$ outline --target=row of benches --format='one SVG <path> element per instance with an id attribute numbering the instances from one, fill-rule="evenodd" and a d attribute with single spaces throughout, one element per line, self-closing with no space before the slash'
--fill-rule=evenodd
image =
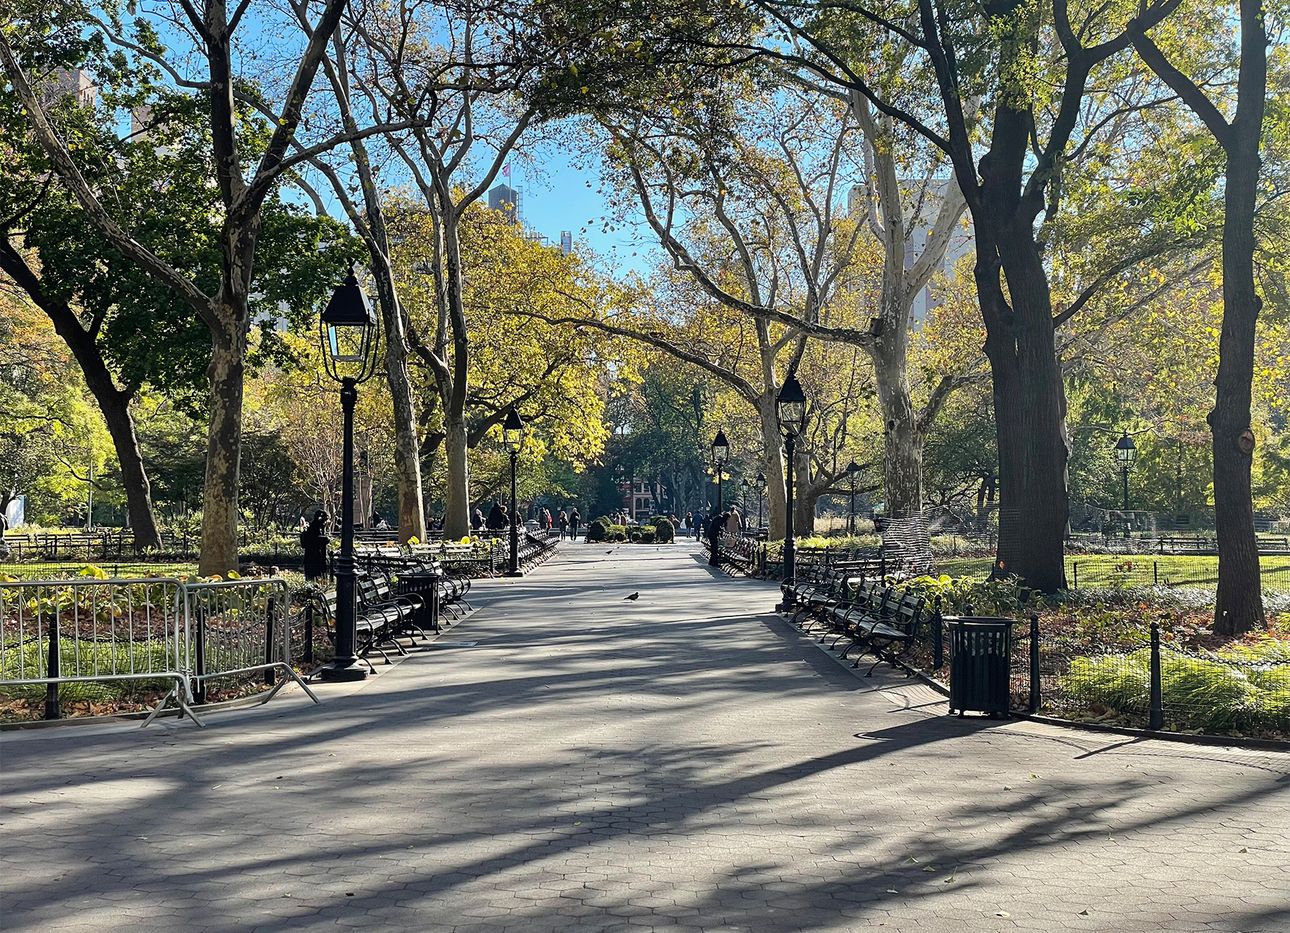
<path id="1" fill-rule="evenodd" d="M 414 645 L 441 631 L 446 617 L 450 625 L 472 608 L 467 598 L 472 586 L 471 565 L 440 548 L 419 550 L 382 547 L 362 549 L 358 555 L 356 653 L 370 668 L 369 654 L 376 653 L 389 663 L 391 652 L 406 656 L 405 640 Z M 320 619 L 333 639 L 338 598 L 334 588 L 315 592 L 305 605 L 307 631 L 311 633 Z M 520 565 L 530 567 L 546 559 L 554 550 L 556 539 L 526 534 L 520 541 Z"/>
<path id="2" fill-rule="evenodd" d="M 376 652 L 389 664 L 389 650 L 405 656 L 408 652 L 401 639 L 416 644 L 443 630 L 445 617 L 454 622 L 472 608 L 467 599 L 471 586 L 470 576 L 451 573 L 440 561 L 401 557 L 394 559 L 369 555 L 361 558 L 357 581 L 356 655 L 374 671 L 368 655 Z M 321 622 L 334 641 L 337 595 L 334 587 L 312 593 L 305 606 L 307 633 Z"/>
<path id="3" fill-rule="evenodd" d="M 830 647 L 835 649 L 843 642 L 847 643 L 841 654 L 844 659 L 854 651 L 859 651 L 852 666 L 857 667 L 866 652 L 875 658 L 867 676 L 883 661 L 911 672 L 903 662 L 926 631 L 939 634 L 939 598 L 928 603 L 925 597 L 900 584 L 889 572 L 888 562 L 884 559 L 863 558 L 843 561 L 808 560 L 798 566 L 798 575 L 782 584 L 784 603 L 792 622 L 804 631 L 820 637 L 821 643 L 832 639 Z"/>

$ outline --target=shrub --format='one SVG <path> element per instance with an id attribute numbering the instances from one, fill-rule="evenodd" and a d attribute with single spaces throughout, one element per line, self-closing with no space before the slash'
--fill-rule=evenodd
<path id="1" fill-rule="evenodd" d="M 591 543 L 602 542 L 608 538 L 610 525 L 606 518 L 597 518 L 589 524 L 586 535 L 586 542 Z"/>
<path id="2" fill-rule="evenodd" d="M 1284 733 L 1290 729 L 1290 667 L 1237 666 L 1221 655 L 1212 659 L 1164 652 L 1161 659 L 1161 688 L 1167 728 L 1202 731 L 1208 733 L 1241 732 Z M 1120 713 L 1137 713 L 1147 708 L 1149 700 L 1149 649 L 1143 648 L 1130 653 L 1073 659 L 1069 672 L 1059 682 L 1066 695 Z"/>
<path id="3" fill-rule="evenodd" d="M 653 534 L 656 542 L 662 544 L 669 543 L 673 543 L 675 536 L 675 528 L 671 521 L 665 516 L 658 516 L 653 519 L 654 532 Z"/>
<path id="4" fill-rule="evenodd" d="M 656 543 L 656 533 L 654 528 L 646 527 L 641 529 L 634 537 L 639 543 L 648 544 Z"/>

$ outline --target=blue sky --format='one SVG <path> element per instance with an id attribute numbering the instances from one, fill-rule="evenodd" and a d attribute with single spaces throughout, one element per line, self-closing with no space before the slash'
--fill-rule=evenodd
<path id="1" fill-rule="evenodd" d="M 558 244 L 561 230 L 572 230 L 576 248 L 589 248 L 602 258 L 609 272 L 644 271 L 659 260 L 661 252 L 649 231 L 643 228 L 643 217 L 634 228 L 622 228 L 606 233 L 602 227 L 609 211 L 601 188 L 599 161 L 583 155 L 575 158 L 567 148 L 553 144 L 532 152 L 529 159 L 512 159 L 510 184 L 521 191 L 521 218 L 527 227 Z"/>

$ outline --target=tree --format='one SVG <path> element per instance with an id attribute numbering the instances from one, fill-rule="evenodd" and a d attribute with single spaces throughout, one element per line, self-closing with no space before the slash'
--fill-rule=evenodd
<path id="1" fill-rule="evenodd" d="M 1233 635 L 1264 623 L 1259 557 L 1254 525 L 1251 479 L 1255 436 L 1250 424 L 1257 321 L 1262 305 L 1255 281 L 1255 227 L 1268 74 L 1267 46 L 1270 40 L 1262 0 L 1242 0 L 1237 4 L 1240 36 L 1235 106 L 1229 120 L 1202 87 L 1184 73 L 1149 34 L 1165 16 L 1175 16 L 1182 0 L 1170 0 L 1143 10 L 1129 25 L 1133 45 L 1145 62 L 1199 118 L 1222 147 L 1225 158 L 1222 256 L 1224 309 L 1214 407 L 1207 418 L 1212 432 L 1215 512 L 1219 556 L 1218 589 L 1215 611 L 1215 632 Z"/>
<path id="2" fill-rule="evenodd" d="M 211 160 L 220 198 L 219 277 L 213 282 L 197 281 L 153 250 L 109 210 L 72 153 L 28 77 L 32 61 L 41 61 L 39 45 L 48 29 L 107 31 L 76 6 L 23 3 L 0 28 L 0 63 L 28 115 L 30 128 L 58 177 L 80 206 L 83 222 L 93 225 L 118 251 L 172 293 L 207 326 L 211 338 L 209 423 L 199 572 L 223 573 L 237 566 L 238 483 L 243 392 L 257 244 L 262 229 L 264 203 L 296 164 L 306 160 L 311 151 L 324 151 L 349 140 L 342 134 L 316 143 L 308 150 L 288 156 L 322 57 L 345 8 L 346 0 L 325 0 L 299 56 L 268 139 L 259 151 L 247 144 L 235 100 L 238 29 L 250 4 L 244 1 L 231 11 L 222 0 L 182 4 L 182 27 L 191 30 L 193 49 L 203 66 Z M 384 131 L 382 127 L 364 130 L 369 135 Z"/>

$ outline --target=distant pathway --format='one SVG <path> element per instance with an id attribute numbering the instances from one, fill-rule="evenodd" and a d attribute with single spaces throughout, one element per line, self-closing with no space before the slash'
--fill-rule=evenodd
<path id="1" fill-rule="evenodd" d="M 204 732 L 185 725 L 65 729 L 0 736 L 0 929 L 8 931 L 378 930 L 889 930 L 1290 931 L 1290 756 L 1099 736 L 1030 724 L 949 719 L 937 695 L 898 676 L 856 677 L 772 615 L 773 585 L 711 576 L 693 545 L 611 548 L 578 543 L 525 579 L 480 585 L 481 610 L 441 639 L 457 648 L 419 653 L 360 686 L 325 688 L 321 707 L 290 698 L 258 711 L 212 715 Z"/>

